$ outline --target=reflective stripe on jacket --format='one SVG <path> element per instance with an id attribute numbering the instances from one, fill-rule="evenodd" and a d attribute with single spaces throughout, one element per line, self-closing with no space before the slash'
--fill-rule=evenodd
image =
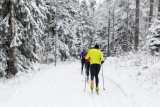
<path id="1" fill-rule="evenodd" d="M 88 59 L 90 56 L 90 64 L 101 64 L 101 61 L 105 60 L 104 59 L 103 54 L 100 50 L 96 49 L 90 49 L 88 53 L 85 58 L 86 59 Z"/>

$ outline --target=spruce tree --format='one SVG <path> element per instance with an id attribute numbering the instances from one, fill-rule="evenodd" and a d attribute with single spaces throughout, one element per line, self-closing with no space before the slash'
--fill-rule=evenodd
<path id="1" fill-rule="evenodd" d="M 36 6 L 36 2 L 35 1 L 23 0 L 16 1 L 12 0 L 3 0 L 5 1 L 1 1 L 1 4 L 3 9 L 1 15 L 1 31 L 2 41 L 1 45 L 3 52 L 3 57 L 4 55 L 7 67 L 2 71 L 7 73 L 7 75 L 14 75 L 18 72 L 21 71 L 23 72 L 28 70 L 32 68 L 32 62 L 38 60 L 40 60 L 34 51 L 34 46 L 40 46 L 41 41 L 41 37 L 45 34 L 45 28 L 44 23 L 43 23 L 46 18 L 44 10 L 43 5 L 40 5 L 41 9 Z"/>

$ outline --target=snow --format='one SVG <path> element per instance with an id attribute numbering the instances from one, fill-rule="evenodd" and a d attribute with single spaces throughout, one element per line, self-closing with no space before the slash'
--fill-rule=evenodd
<path id="1" fill-rule="evenodd" d="M 40 33 L 43 34 L 43 32 L 39 27 L 35 20 L 33 18 L 28 7 L 26 5 L 25 8 L 28 14 L 27 16 L 27 20 L 25 21 L 28 21 L 30 17 L 31 22 L 34 23 L 37 28 L 38 30 L 39 28 Z"/>
<path id="2" fill-rule="evenodd" d="M 32 7 L 36 10 L 34 11 L 36 11 L 45 19 L 47 19 L 47 17 L 40 12 L 40 11 L 34 2 L 31 2 Z M 44 7 L 44 9 L 45 9 L 45 8 Z"/>
<path id="3" fill-rule="evenodd" d="M 67 61 L 63 63 L 61 62 L 58 63 L 57 66 L 54 66 L 54 63 L 49 65 L 35 64 L 36 72 L 22 73 L 19 72 L 16 76 L 10 79 L 0 79 L 0 107 L 159 107 L 160 103 L 160 82 L 158 79 L 160 75 L 160 69 L 158 60 L 154 57 L 148 57 L 144 55 L 140 55 L 136 56 L 131 54 L 130 56 L 120 57 L 113 57 L 107 58 L 101 69 L 99 76 L 99 83 L 100 93 L 101 94 L 97 95 L 94 90 L 93 94 L 92 94 L 89 87 L 89 83 L 86 84 L 86 89 L 84 93 L 85 82 L 84 81 L 84 75 L 80 75 L 80 61 Z M 102 71 L 104 75 L 104 86 L 105 90 L 103 90 L 103 84 Z M 157 79 L 154 78 L 154 73 L 156 73 Z M 151 84 L 153 83 L 157 80 L 157 84 Z M 150 79 L 153 78 L 153 80 Z"/>

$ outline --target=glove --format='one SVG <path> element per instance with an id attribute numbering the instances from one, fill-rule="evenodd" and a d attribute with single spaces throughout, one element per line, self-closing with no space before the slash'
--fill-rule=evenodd
<path id="1" fill-rule="evenodd" d="M 101 64 L 105 63 L 103 62 L 105 61 L 101 61 Z"/>

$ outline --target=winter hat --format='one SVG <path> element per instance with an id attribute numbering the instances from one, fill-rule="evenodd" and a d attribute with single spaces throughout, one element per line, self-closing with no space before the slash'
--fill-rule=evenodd
<path id="1" fill-rule="evenodd" d="M 85 51 L 87 49 L 84 48 L 81 50 Z"/>
<path id="2" fill-rule="evenodd" d="M 95 49 L 99 49 L 99 45 L 96 44 L 95 47 Z"/>

